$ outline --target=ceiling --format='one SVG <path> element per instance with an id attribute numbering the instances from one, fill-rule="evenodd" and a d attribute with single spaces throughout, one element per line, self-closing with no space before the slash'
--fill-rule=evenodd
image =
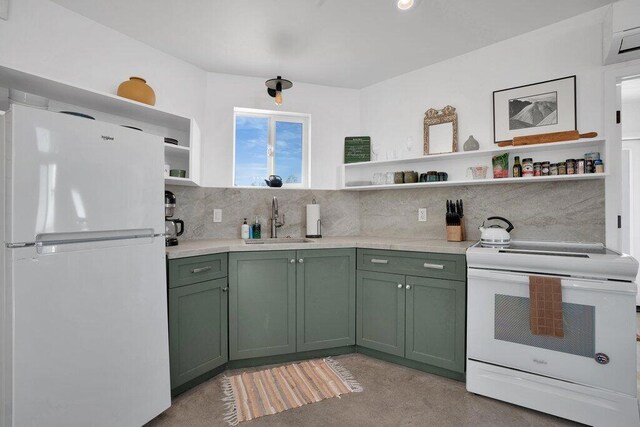
<path id="1" fill-rule="evenodd" d="M 399 11 L 392 0 L 84 0 L 52 0 L 56 3 L 158 49 L 189 62 L 207 71 L 270 78 L 278 74 L 294 81 L 353 88 L 360 88 L 571 17 L 613 2 L 613 0 L 417 0 L 417 6 L 408 11 Z"/>

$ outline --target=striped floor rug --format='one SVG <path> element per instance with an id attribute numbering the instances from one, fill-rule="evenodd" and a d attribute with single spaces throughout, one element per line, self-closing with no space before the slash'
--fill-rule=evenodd
<path id="1" fill-rule="evenodd" d="M 234 375 L 224 376 L 222 380 L 224 396 L 223 400 L 226 406 L 225 420 L 233 427 L 240 422 L 278 413 L 290 409 L 353 392 L 361 392 L 362 388 L 349 372 L 336 361 L 330 358 L 312 360 L 251 372 L 244 372 Z"/>

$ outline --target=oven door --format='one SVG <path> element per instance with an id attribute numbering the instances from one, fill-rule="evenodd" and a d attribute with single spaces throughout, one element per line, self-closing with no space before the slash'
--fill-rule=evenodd
<path id="1" fill-rule="evenodd" d="M 468 268 L 468 293 L 467 358 L 581 384 L 609 389 L 636 397 L 635 302 L 636 287 L 634 283 L 566 278 L 562 278 L 563 319 L 564 338 L 535 335 L 530 332 L 529 275 Z"/>

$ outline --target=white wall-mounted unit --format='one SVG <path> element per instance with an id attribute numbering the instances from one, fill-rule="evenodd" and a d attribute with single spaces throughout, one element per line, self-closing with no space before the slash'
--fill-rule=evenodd
<path id="1" fill-rule="evenodd" d="M 604 25 L 603 50 L 604 65 L 632 60 L 640 58 L 640 2 L 636 0 L 623 0 L 615 3 L 611 6 L 605 18 Z"/>
<path id="2" fill-rule="evenodd" d="M 70 110 L 86 114 L 100 121 L 134 128 L 153 135 L 172 138 L 178 141 L 178 145 L 165 144 L 165 164 L 169 164 L 171 169 L 186 169 L 186 178 L 166 177 L 165 184 L 200 186 L 200 144 L 201 136 L 199 127 L 194 119 L 180 115 L 111 94 L 92 90 L 6 67 L 0 65 L 0 88 L 11 88 L 46 97 L 50 100 L 48 109 L 52 111 Z"/>

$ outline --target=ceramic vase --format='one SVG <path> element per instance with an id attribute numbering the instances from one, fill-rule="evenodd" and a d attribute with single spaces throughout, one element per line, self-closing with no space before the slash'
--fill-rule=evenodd
<path id="1" fill-rule="evenodd" d="M 150 105 L 155 105 L 156 99 L 154 91 L 146 82 L 143 78 L 137 77 L 130 77 L 130 79 L 120 84 L 117 91 L 117 95 L 126 98 Z"/>
<path id="2" fill-rule="evenodd" d="M 471 151 L 478 150 L 479 148 L 479 142 L 472 136 L 474 135 L 470 135 L 470 136 L 466 142 L 464 143 L 463 148 L 464 151 Z"/>

